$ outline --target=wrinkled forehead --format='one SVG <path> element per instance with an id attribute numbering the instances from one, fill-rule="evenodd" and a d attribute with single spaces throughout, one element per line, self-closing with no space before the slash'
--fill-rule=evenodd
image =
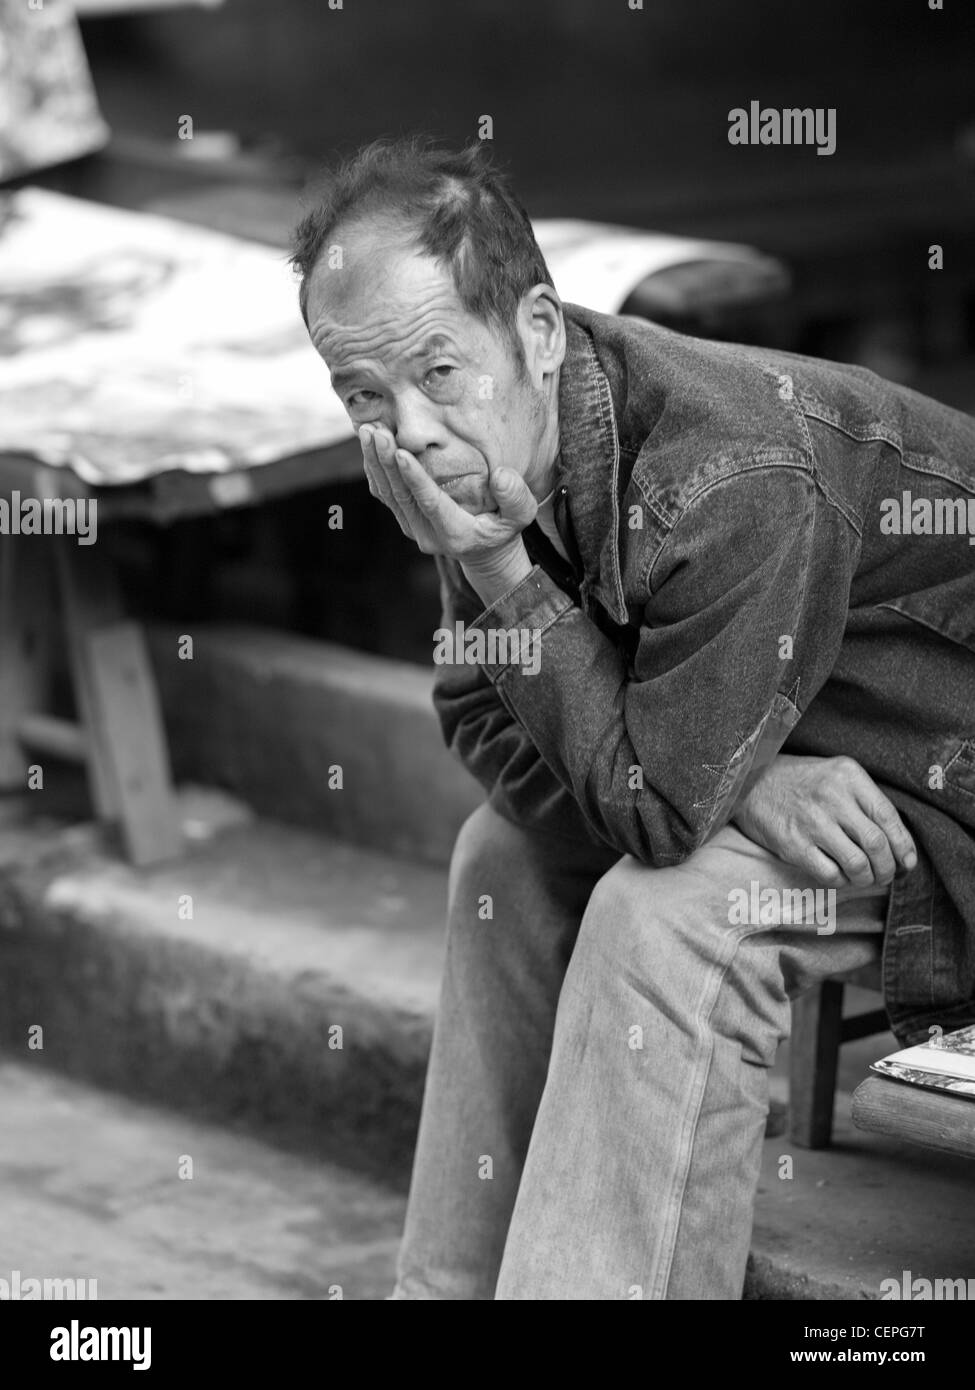
<path id="1" fill-rule="evenodd" d="M 358 229 L 345 235 L 340 228 L 322 253 L 309 279 L 306 307 L 311 340 L 327 361 L 331 354 L 387 344 L 391 349 L 400 341 L 434 322 L 460 333 L 470 326 L 470 317 L 460 300 L 448 267 L 412 247 L 406 239 Z"/>

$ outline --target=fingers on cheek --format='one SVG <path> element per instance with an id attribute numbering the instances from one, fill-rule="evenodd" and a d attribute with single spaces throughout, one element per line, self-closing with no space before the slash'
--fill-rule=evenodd
<path id="1" fill-rule="evenodd" d="M 395 470 L 391 469 L 387 458 L 381 450 L 377 440 L 370 451 L 371 461 L 371 470 L 377 484 L 388 497 L 394 493 L 395 477 Z"/>
<path id="2" fill-rule="evenodd" d="M 394 470 L 390 466 L 390 460 L 386 452 L 377 445 L 375 455 L 377 462 L 377 466 L 389 480 Z"/>

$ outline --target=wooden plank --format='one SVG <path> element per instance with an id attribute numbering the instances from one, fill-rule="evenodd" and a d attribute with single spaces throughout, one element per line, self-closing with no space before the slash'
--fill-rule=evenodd
<path id="1" fill-rule="evenodd" d="M 143 865 L 171 858 L 180 852 L 182 843 L 158 701 L 141 631 L 136 624 L 126 622 L 112 561 L 92 547 L 64 543 L 56 545 L 57 575 L 79 719 L 84 730 L 90 786 L 98 819 L 119 822 L 126 852 L 134 864 Z"/>
<path id="2" fill-rule="evenodd" d="M 854 1094 L 852 1106 L 853 1121 L 858 1128 L 975 1160 L 975 1100 L 935 1092 L 878 1076 L 871 1076 L 860 1085 Z"/>
<path id="3" fill-rule="evenodd" d="M 173 469 L 133 484 L 96 488 L 86 483 L 68 466 L 45 470 L 48 482 L 45 490 L 36 490 L 37 463 L 24 455 L 0 451 L 0 491 L 18 490 L 25 494 L 41 496 L 66 496 L 97 501 L 100 527 L 122 519 L 143 519 L 165 526 L 182 517 L 215 515 L 240 505 L 257 506 L 268 500 L 320 487 L 353 481 L 365 483 L 359 443 L 351 438 L 321 449 L 308 451 L 266 464 L 247 467 L 228 474 L 194 473 Z M 229 498 L 225 491 L 227 478 L 243 480 L 229 483 Z"/>
<path id="4" fill-rule="evenodd" d="M 69 721 L 40 713 L 25 715 L 19 724 L 19 737 L 26 748 L 49 753 L 63 760 L 86 763 L 88 756 L 88 743 L 84 732 L 80 726 Z"/>
<path id="5" fill-rule="evenodd" d="M 828 979 L 794 1000 L 790 1050 L 790 1134 L 793 1142 L 802 1147 L 813 1149 L 828 1147 L 831 1138 L 835 1088 L 841 1032 L 843 985 L 836 980 Z"/>
<path id="6" fill-rule="evenodd" d="M 114 821 L 120 813 L 120 798 L 114 775 L 108 731 L 98 715 L 86 642 L 92 632 L 121 620 L 124 615 L 115 575 L 110 561 L 97 552 L 95 546 L 81 547 L 69 542 L 56 546 L 57 576 L 78 716 L 88 738 L 88 771 L 93 803 L 99 820 Z"/>
<path id="7" fill-rule="evenodd" d="M 126 852 L 135 865 L 147 865 L 175 857 L 182 849 L 179 819 L 171 781 L 169 761 L 155 685 L 141 628 L 133 622 L 122 622 L 90 631 L 85 639 L 91 694 L 102 732 L 103 756 L 107 757 L 118 796 L 119 815 Z"/>
<path id="8" fill-rule="evenodd" d="M 19 738 L 19 726 L 24 716 L 47 705 L 52 667 L 52 629 L 56 618 L 53 591 L 53 552 L 50 538 L 39 534 L 0 538 L 0 789 L 24 790 L 30 760 Z"/>

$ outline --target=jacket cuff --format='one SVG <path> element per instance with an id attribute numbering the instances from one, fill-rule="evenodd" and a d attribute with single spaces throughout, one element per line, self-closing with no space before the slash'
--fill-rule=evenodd
<path id="1" fill-rule="evenodd" d="M 572 600 L 537 563 L 527 576 L 480 614 L 469 627 L 481 629 L 488 638 L 491 631 L 509 633 L 515 629 L 522 639 L 518 642 L 506 641 L 485 642 L 487 660 L 479 663 L 490 680 L 496 685 L 507 672 L 532 660 L 537 665 L 541 655 L 532 650 L 550 627 L 575 606 Z"/>

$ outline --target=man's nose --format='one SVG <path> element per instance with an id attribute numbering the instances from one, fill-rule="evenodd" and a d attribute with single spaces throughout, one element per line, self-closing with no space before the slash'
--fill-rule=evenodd
<path id="1" fill-rule="evenodd" d="M 446 433 L 436 406 L 419 392 L 399 398 L 396 402 L 393 430 L 397 444 L 421 461 L 425 452 L 431 448 L 442 447 L 446 441 Z"/>

